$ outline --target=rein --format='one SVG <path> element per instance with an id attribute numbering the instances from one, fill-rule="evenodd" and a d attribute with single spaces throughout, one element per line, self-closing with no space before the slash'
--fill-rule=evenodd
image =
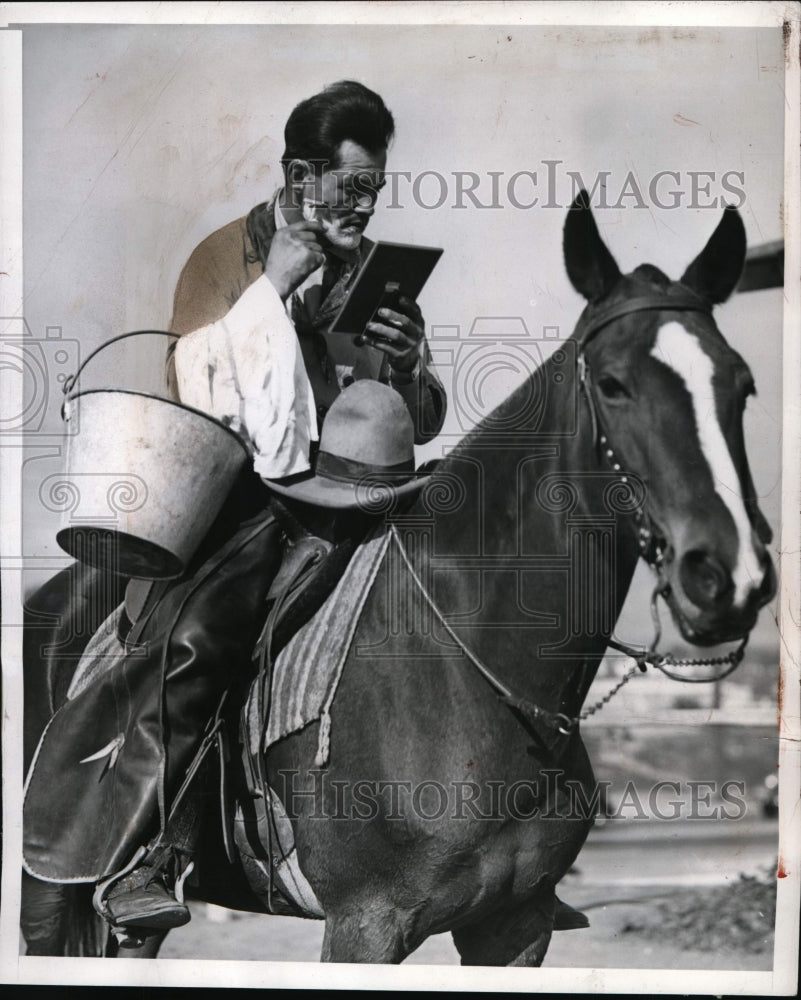
<path id="1" fill-rule="evenodd" d="M 657 651 L 662 632 L 658 604 L 661 589 L 658 583 L 652 594 L 650 608 L 655 635 L 649 647 L 635 646 L 611 636 L 606 644 L 636 661 L 603 698 L 574 716 L 550 711 L 513 693 L 487 665 L 469 649 L 448 623 L 413 566 L 395 525 L 390 523 L 390 533 L 416 586 L 442 627 L 506 704 L 520 711 L 530 720 L 545 723 L 564 736 L 570 735 L 581 722 L 603 708 L 632 677 L 652 666 L 671 679 L 687 683 L 713 683 L 730 675 L 742 661 L 750 633 L 745 636 L 735 650 L 716 658 L 682 659 Z M 591 421 L 593 441 L 612 470 L 619 475 L 621 484 L 627 485 L 629 481 L 603 429 L 592 392 L 590 370 L 584 351 L 589 340 L 611 322 L 626 315 L 646 311 L 693 311 L 711 315 L 711 306 L 690 290 L 682 288 L 680 293 L 637 297 L 613 304 L 595 312 L 589 305 L 580 317 L 575 334 L 578 343 L 577 366 L 580 388 L 587 402 Z M 658 575 L 663 556 L 648 513 L 637 507 L 633 512 L 640 555 Z M 723 671 L 708 677 L 690 678 L 674 673 L 672 667 L 726 667 Z"/>
<path id="2" fill-rule="evenodd" d="M 451 627 L 437 606 L 415 569 L 408 555 L 395 525 L 390 523 L 390 533 L 415 584 L 441 625 L 481 674 L 490 684 L 506 704 L 518 709 L 531 719 L 548 723 L 564 735 L 570 734 L 580 719 L 574 719 L 562 713 L 553 713 L 525 699 L 517 697 L 464 643 Z"/>

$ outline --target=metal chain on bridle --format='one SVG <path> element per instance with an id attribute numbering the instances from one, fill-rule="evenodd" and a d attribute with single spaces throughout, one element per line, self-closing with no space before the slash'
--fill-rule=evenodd
<path id="1" fill-rule="evenodd" d="M 652 593 L 650 607 L 655 636 L 647 648 L 632 645 L 611 636 L 607 644 L 636 662 L 603 697 L 574 716 L 549 711 L 527 700 L 516 696 L 465 644 L 448 623 L 414 568 L 395 526 L 391 524 L 390 532 L 413 580 L 440 624 L 473 664 L 507 704 L 520 710 L 531 719 L 548 723 L 564 735 L 569 735 L 581 721 L 601 710 L 637 673 L 646 672 L 648 666 L 654 667 L 670 678 L 685 683 L 713 683 L 730 675 L 742 661 L 749 636 L 745 636 L 736 649 L 723 656 L 712 658 L 680 658 L 656 650 L 662 636 L 658 602 L 663 589 L 658 582 Z M 599 312 L 588 306 L 579 320 L 576 333 L 578 343 L 577 362 L 579 385 L 588 405 L 594 442 L 622 485 L 627 486 L 629 479 L 601 426 L 592 391 L 590 371 L 584 351 L 587 343 L 597 332 L 614 320 L 631 313 L 658 310 L 711 312 L 710 306 L 689 289 L 681 288 L 680 293 L 638 297 L 612 304 Z M 641 557 L 658 576 L 664 555 L 648 514 L 642 505 L 631 511 Z M 673 668 L 724 667 L 710 676 L 690 677 L 675 673 Z"/>

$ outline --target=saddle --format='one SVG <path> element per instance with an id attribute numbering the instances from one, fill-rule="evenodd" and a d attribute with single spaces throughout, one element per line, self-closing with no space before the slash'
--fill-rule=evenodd
<path id="1" fill-rule="evenodd" d="M 221 731 L 225 700 L 240 692 L 253 675 L 253 654 L 263 670 L 289 638 L 321 605 L 343 571 L 355 546 L 352 535 L 340 529 L 325 539 L 306 526 L 310 519 L 269 497 L 263 492 L 257 514 L 238 503 L 223 513 L 183 578 L 153 586 L 118 655 L 101 675 L 55 711 L 39 742 L 26 784 L 24 808 L 24 865 L 29 874 L 46 881 L 98 881 L 120 871 L 142 845 L 159 840 L 204 758 Z"/>

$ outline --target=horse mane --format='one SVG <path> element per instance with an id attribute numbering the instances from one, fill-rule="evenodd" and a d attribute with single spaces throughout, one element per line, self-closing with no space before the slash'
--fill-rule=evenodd
<path id="1" fill-rule="evenodd" d="M 500 434 L 498 427 L 493 425 L 502 421 L 504 414 L 509 411 L 516 412 L 519 406 L 518 397 L 531 392 L 530 385 L 532 380 L 545 378 L 549 366 L 552 362 L 550 355 L 528 373 L 519 386 L 481 418 L 459 441 L 447 455 L 442 458 L 433 470 L 432 475 L 436 476 L 438 472 L 447 469 L 451 459 L 456 459 L 467 451 L 480 439 L 488 434 Z M 526 431 L 525 427 L 521 424 L 515 431 Z M 538 413 L 537 419 L 539 424 L 540 418 Z M 554 353 L 559 349 L 557 344 Z"/>

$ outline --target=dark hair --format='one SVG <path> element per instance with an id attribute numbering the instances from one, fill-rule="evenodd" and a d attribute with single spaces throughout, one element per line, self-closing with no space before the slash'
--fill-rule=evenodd
<path id="1" fill-rule="evenodd" d="M 290 160 L 299 159 L 324 163 L 329 170 L 337 167 L 336 157 L 340 144 L 346 140 L 351 140 L 374 154 L 387 147 L 394 134 L 394 120 L 380 96 L 358 82 L 346 80 L 329 85 L 321 92 L 299 103 L 291 113 L 285 127 L 285 147 L 281 162 L 285 172 Z"/>

